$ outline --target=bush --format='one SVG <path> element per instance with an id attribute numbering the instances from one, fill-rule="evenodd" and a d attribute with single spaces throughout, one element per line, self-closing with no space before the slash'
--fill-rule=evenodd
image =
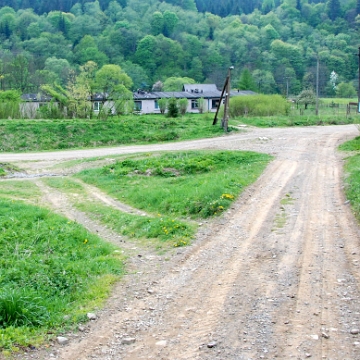
<path id="1" fill-rule="evenodd" d="M 264 116 L 283 115 L 287 115 L 290 110 L 290 104 L 284 98 L 279 95 L 253 95 L 249 96 L 236 96 L 230 99 L 230 116 L 232 117 L 248 115 L 251 116 Z"/>
<path id="2" fill-rule="evenodd" d="M 170 98 L 168 104 L 168 111 L 167 116 L 170 117 L 174 118 L 178 117 L 179 112 L 178 103 L 177 105 L 177 100 L 174 98 Z"/>
<path id="3" fill-rule="evenodd" d="M 179 101 L 180 114 L 181 113 L 183 115 L 185 114 L 187 110 L 188 102 L 187 98 L 181 98 Z"/>
<path id="4" fill-rule="evenodd" d="M 12 119 L 16 118 L 20 118 L 20 103 L 21 101 L 19 92 L 15 90 L 10 90 L 6 91 L 0 91 L 0 118 L 3 119 L 11 118 Z"/>
<path id="5" fill-rule="evenodd" d="M 44 119 L 60 119 L 64 118 L 64 114 L 57 104 L 52 101 L 39 107 L 37 111 L 37 118 Z"/>

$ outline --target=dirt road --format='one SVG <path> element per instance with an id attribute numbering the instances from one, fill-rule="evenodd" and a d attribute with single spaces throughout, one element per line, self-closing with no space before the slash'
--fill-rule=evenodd
<path id="1" fill-rule="evenodd" d="M 69 335 L 70 343 L 62 347 L 56 346 L 46 352 L 32 352 L 32 358 L 69 360 L 112 359 L 210 359 L 320 359 L 353 360 L 360 359 L 360 249 L 359 230 L 342 191 L 342 159 L 336 148 L 340 143 L 357 135 L 359 131 L 353 126 L 273 129 L 250 129 L 243 133 L 221 138 L 171 144 L 35 154 L 0 154 L 0 162 L 32 160 L 45 161 L 145 151 L 192 149 L 227 149 L 252 150 L 273 154 L 275 158 L 255 184 L 249 188 L 224 216 L 201 226 L 196 240 L 192 245 L 169 256 L 152 255 L 134 256 L 131 273 L 116 288 L 105 309 L 98 314 L 99 318 L 87 326 L 85 332 Z"/>

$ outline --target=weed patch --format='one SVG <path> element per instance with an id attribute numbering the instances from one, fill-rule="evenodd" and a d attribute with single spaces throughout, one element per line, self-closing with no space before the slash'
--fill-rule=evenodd
<path id="1" fill-rule="evenodd" d="M 12 348 L 16 346 L 26 346 L 40 340 L 46 332 L 61 332 L 65 327 L 85 319 L 86 312 L 99 306 L 109 291 L 111 283 L 115 281 L 123 271 L 123 264 L 114 246 L 103 242 L 96 236 L 89 233 L 79 225 L 52 213 L 47 210 L 17 202 L 0 199 L 0 265 L 1 269 L 0 284 L 0 348 Z"/>

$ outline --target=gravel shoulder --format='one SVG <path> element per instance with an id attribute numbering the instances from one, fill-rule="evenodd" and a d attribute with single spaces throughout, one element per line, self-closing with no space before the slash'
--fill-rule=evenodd
<path id="1" fill-rule="evenodd" d="M 165 255 L 152 254 L 145 249 L 133 249 L 130 272 L 115 288 L 105 308 L 98 313 L 98 319 L 85 325 L 85 331 L 67 335 L 70 340 L 69 344 L 21 355 L 23 359 L 89 360 L 94 359 L 280 359 L 360 359 L 360 286 L 359 264 L 360 257 L 359 228 L 345 200 L 342 188 L 342 155 L 335 150 L 341 142 L 352 138 L 358 134 L 356 126 L 341 126 L 273 129 L 250 129 L 246 132 L 225 137 L 169 144 L 33 154 L 0 154 L 0 162 L 45 161 L 51 163 L 71 159 L 141 152 L 207 149 L 251 150 L 272 154 L 275 158 L 255 184 L 246 190 L 229 211 L 221 217 L 202 225 L 195 241 L 191 246 Z M 62 196 L 35 180 L 44 193 L 44 200 L 70 218 L 78 216 Z M 105 238 L 118 240 L 90 220 L 83 218 L 85 224 Z M 37 169 L 27 162 L 29 172 L 43 172 L 45 168 Z M 99 192 L 97 198 L 110 204 L 112 200 Z"/>

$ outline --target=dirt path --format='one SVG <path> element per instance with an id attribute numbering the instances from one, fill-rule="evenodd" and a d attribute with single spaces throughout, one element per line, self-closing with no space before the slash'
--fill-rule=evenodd
<path id="1" fill-rule="evenodd" d="M 360 360 L 360 334 L 351 334 L 360 331 L 360 253 L 359 228 L 352 216 L 342 191 L 342 159 L 335 149 L 340 143 L 357 135 L 355 126 L 324 127 L 251 130 L 230 137 L 162 145 L 38 154 L 21 154 L 21 160 L 55 160 L 146 151 L 193 149 L 248 149 L 272 154 L 276 157 L 257 182 L 243 194 L 230 211 L 214 221 L 202 227 L 194 244 L 178 252 L 168 261 L 159 256 L 145 257 L 133 274 L 129 274 L 114 290 L 114 294 L 96 321 L 88 325 L 86 332 L 70 336 L 70 344 L 63 347 L 56 346 L 47 352 L 32 353 L 32 358 L 72 360 L 109 359 L 212 359 L 327 359 Z M 1 154 L 0 161 L 18 161 L 18 155 Z"/>

